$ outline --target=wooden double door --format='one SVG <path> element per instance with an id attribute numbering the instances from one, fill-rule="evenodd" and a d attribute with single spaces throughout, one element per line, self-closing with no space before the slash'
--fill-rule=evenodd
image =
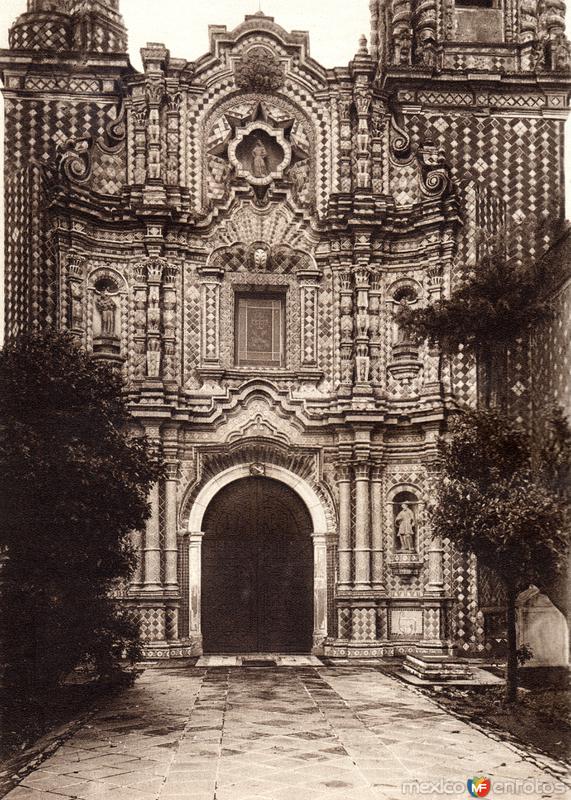
<path id="1" fill-rule="evenodd" d="M 311 518 L 304 504 L 294 491 L 280 482 L 262 476 L 242 479 L 227 485 L 214 497 L 205 514 L 203 525 L 204 535 L 202 546 L 202 628 L 204 653 L 286 652 L 306 653 L 311 651 L 313 627 L 313 551 Z"/>

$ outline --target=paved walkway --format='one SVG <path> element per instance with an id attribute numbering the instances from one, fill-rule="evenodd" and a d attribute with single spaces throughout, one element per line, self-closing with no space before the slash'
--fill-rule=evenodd
<path id="1" fill-rule="evenodd" d="M 147 670 L 134 687 L 100 711 L 62 747 L 7 795 L 8 800 L 60 800 L 64 798 L 139 800 L 397 800 L 407 796 L 467 799 L 466 778 L 487 775 L 494 783 L 517 780 L 511 793 L 504 789 L 501 796 L 518 798 L 569 797 L 563 786 L 511 748 L 492 739 L 447 714 L 424 697 L 371 667 L 301 667 L 297 668 L 204 668 Z M 413 793 L 404 782 L 425 781 L 424 791 Z"/>

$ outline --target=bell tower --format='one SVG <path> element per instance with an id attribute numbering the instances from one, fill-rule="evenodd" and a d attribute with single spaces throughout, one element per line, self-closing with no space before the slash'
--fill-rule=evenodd
<path id="1" fill-rule="evenodd" d="M 384 68 L 405 67 L 448 69 L 471 69 L 495 72 L 558 72 L 568 69 L 571 62 L 569 44 L 565 36 L 565 5 L 559 0 L 389 0 L 371 0 L 371 38 L 373 53 Z"/>
<path id="2" fill-rule="evenodd" d="M 27 12 L 20 16 L 10 30 L 10 48 L 18 50 L 71 51 L 102 53 L 125 53 L 127 49 L 127 34 L 119 9 L 119 0 L 28 0 Z"/>

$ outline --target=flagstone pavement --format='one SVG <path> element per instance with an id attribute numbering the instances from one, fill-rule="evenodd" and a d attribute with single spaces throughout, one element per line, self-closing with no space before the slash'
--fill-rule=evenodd
<path id="1" fill-rule="evenodd" d="M 509 746 L 497 741 L 443 711 L 424 696 L 372 666 L 324 667 L 278 668 L 178 668 L 148 669 L 130 690 L 107 702 L 61 747 L 6 796 L 10 800 L 61 800 L 65 798 L 135 800 L 387 800 L 413 796 L 435 798 L 468 798 L 466 779 L 477 776 L 489 776 L 493 785 L 512 780 L 513 791 L 503 790 L 503 797 L 570 797 L 569 789 Z M 408 788 L 411 782 L 424 782 L 423 792 Z"/>

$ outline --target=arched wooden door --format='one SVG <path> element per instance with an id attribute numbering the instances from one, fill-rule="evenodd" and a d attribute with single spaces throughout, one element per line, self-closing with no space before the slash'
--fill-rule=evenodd
<path id="1" fill-rule="evenodd" d="M 313 551 L 311 518 L 303 502 L 291 488 L 275 480 L 262 477 L 252 477 L 238 480 L 224 487 L 212 500 L 205 514 L 203 524 L 204 536 L 202 548 L 202 622 L 204 653 L 259 652 L 310 652 L 312 644 L 313 622 Z"/>

